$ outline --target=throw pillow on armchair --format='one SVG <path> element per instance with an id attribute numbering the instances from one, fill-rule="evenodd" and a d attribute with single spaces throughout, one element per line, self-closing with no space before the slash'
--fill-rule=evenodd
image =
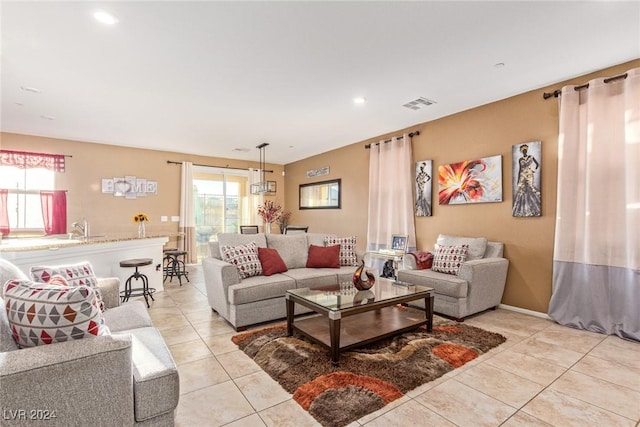
<path id="1" fill-rule="evenodd" d="M 431 269 L 433 261 L 433 253 L 424 251 L 417 251 L 407 254 L 414 257 L 416 262 L 416 269 L 420 270 L 425 269 Z"/>

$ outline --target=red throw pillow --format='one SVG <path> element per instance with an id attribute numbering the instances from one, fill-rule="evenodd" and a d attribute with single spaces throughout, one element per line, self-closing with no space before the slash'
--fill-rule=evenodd
<path id="1" fill-rule="evenodd" d="M 262 265 L 262 274 L 265 276 L 269 276 L 278 273 L 286 272 L 288 269 L 285 263 L 275 248 L 268 248 L 258 247 L 258 256 L 259 260 Z"/>
<path id="2" fill-rule="evenodd" d="M 322 246 L 310 245 L 306 267 L 311 268 L 340 268 L 340 244 L 336 245 L 323 247 Z"/>
<path id="3" fill-rule="evenodd" d="M 418 270 L 425 269 L 431 269 L 433 261 L 433 253 L 429 252 L 418 251 L 408 253 L 415 258 L 416 262 L 416 266 Z"/>

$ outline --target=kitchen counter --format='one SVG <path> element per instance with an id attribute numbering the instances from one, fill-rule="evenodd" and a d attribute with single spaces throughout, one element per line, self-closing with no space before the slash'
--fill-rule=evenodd
<path id="1" fill-rule="evenodd" d="M 122 292 L 126 280 L 135 270 L 130 268 L 122 268 L 118 265 L 122 260 L 141 258 L 151 258 L 154 262 L 146 267 L 141 268 L 140 272 L 148 276 L 150 287 L 156 288 L 156 293 L 164 290 L 162 273 L 163 247 L 169 240 L 169 234 L 157 235 L 149 235 L 143 239 L 129 234 L 119 235 L 94 236 L 88 239 L 80 238 L 71 239 L 67 236 L 26 238 L 4 238 L 0 243 L 0 258 L 11 261 L 28 275 L 31 266 L 50 266 L 75 263 L 86 261 L 90 262 L 97 276 L 102 277 L 120 277 Z"/>
<path id="2" fill-rule="evenodd" d="M 97 235 L 87 238 L 76 236 L 70 237 L 67 235 L 63 235 L 32 237 L 4 238 L 0 241 L 0 252 L 29 251 L 33 250 L 54 249 L 64 247 L 68 247 L 104 243 L 117 242 L 142 239 L 135 235 L 125 233 L 121 234 Z M 168 237 L 174 237 L 180 235 L 179 233 L 165 233 L 154 235 L 148 234 L 144 239 Z"/>

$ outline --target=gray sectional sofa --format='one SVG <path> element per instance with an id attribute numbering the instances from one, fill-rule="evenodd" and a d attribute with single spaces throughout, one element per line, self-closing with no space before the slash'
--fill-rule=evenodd
<path id="1" fill-rule="evenodd" d="M 119 278 L 97 279 L 107 311 L 102 314 L 112 334 L 20 349 L 12 337 L 3 299 L 0 294 L 0 407 L 4 413 L 0 425 L 13 426 L 41 425 L 54 426 L 174 426 L 174 414 L 179 398 L 179 374 L 171 354 L 158 330 L 153 326 L 145 305 L 140 301 L 133 301 L 120 305 L 119 290 Z M 28 280 L 24 273 L 4 260 L 0 259 L 0 286 L 11 279 Z"/>
<path id="2" fill-rule="evenodd" d="M 440 234 L 434 247 L 440 245 L 444 246 L 469 245 L 467 260 L 461 266 L 457 275 L 447 274 L 429 269 L 418 270 L 414 258 L 409 255 L 405 256 L 403 268 L 398 272 L 398 280 L 434 288 L 434 312 L 462 321 L 467 316 L 489 309 L 497 307 L 501 301 L 505 285 L 509 262 L 503 256 L 503 244 L 498 242 L 490 242 L 485 238 L 455 236 Z M 424 309 L 424 304 L 416 303 Z"/>
<path id="3" fill-rule="evenodd" d="M 335 235 L 315 233 L 293 234 L 251 234 L 221 233 L 217 235 L 218 241 L 210 243 L 210 256 L 202 261 L 207 296 L 211 308 L 230 323 L 237 330 L 242 330 L 251 325 L 286 317 L 285 294 L 288 289 L 308 287 L 313 288 L 337 284 L 344 281 L 351 281 L 357 266 L 342 266 L 338 268 L 306 268 L 309 245 L 324 246 L 324 237 L 336 237 Z M 275 248 L 287 266 L 288 271 L 268 276 L 261 275 L 241 279 L 236 266 L 222 260 L 220 249 L 223 245 L 230 246 L 245 245 L 253 241 L 259 247 Z M 296 313 L 303 313 L 302 307 L 296 307 Z M 362 253 L 357 253 L 358 263 L 362 258 Z"/>

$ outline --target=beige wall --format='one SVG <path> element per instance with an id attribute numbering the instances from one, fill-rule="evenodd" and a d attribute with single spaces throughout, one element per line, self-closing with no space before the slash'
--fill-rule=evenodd
<path id="1" fill-rule="evenodd" d="M 551 292 L 553 247 L 556 201 L 558 117 L 558 105 L 555 99 L 543 100 L 542 93 L 551 91 L 568 84 L 581 84 L 593 78 L 617 75 L 640 65 L 640 59 L 631 62 L 473 109 L 360 142 L 297 162 L 286 165 L 286 206 L 293 212 L 291 224 L 310 225 L 310 232 L 332 232 L 342 236 L 357 235 L 360 250 L 366 247 L 369 154 L 363 145 L 419 129 L 420 135 L 413 138 L 413 156 L 416 161 L 427 159 L 434 160 L 434 173 L 439 165 L 480 157 L 501 155 L 503 168 L 503 202 L 468 205 L 439 206 L 437 200 L 437 185 L 433 179 L 433 217 L 416 217 L 416 229 L 418 249 L 430 249 L 439 233 L 473 236 L 482 236 L 505 243 L 505 255 L 511 262 L 502 303 L 539 312 L 546 312 Z M 542 140 L 542 216 L 537 218 L 514 218 L 511 213 L 512 193 L 511 151 L 513 145 L 534 140 Z M 298 184 L 337 178 L 342 178 L 342 210 L 298 211 Z M 330 174 L 319 178 L 308 179 L 305 171 L 330 166 Z"/>
<path id="2" fill-rule="evenodd" d="M 511 261 L 503 303 L 540 312 L 546 312 L 551 291 L 552 258 L 556 200 L 558 116 L 557 102 L 553 99 L 543 101 L 541 92 L 553 90 L 567 84 L 581 84 L 592 78 L 615 75 L 640 65 L 640 60 L 634 61 L 437 120 L 402 129 L 284 166 L 268 164 L 266 168 L 275 170 L 268 179 L 277 181 L 278 194 L 274 197 L 293 213 L 290 224 L 309 225 L 311 232 L 330 232 L 342 236 L 357 235 L 360 250 L 366 247 L 368 184 L 368 151 L 364 149 L 364 144 L 418 129 L 421 135 L 413 138 L 414 160 L 433 159 L 435 171 L 438 165 L 479 157 L 503 155 L 503 202 L 472 205 L 439 206 L 436 199 L 437 187 L 434 182 L 433 216 L 416 218 L 417 241 L 419 249 L 430 249 L 439 233 L 480 236 L 505 243 L 505 256 Z M 93 234 L 137 232 L 130 218 L 139 211 L 150 215 L 149 233 L 178 232 L 178 223 L 160 223 L 160 216 L 179 215 L 179 196 L 180 166 L 167 164 L 167 160 L 184 161 L 216 166 L 225 165 L 242 168 L 257 167 L 259 163 L 244 161 L 114 146 L 6 133 L 0 133 L 0 148 L 71 155 L 67 162 L 67 172 L 56 175 L 56 188 L 68 190 L 68 224 L 85 217 L 91 222 Z M 511 145 L 532 140 L 542 140 L 542 196 L 543 217 L 538 218 L 514 218 L 511 214 Z M 298 210 L 298 184 L 336 178 L 342 178 L 342 210 Z M 158 181 L 158 195 L 130 200 L 101 193 L 101 179 L 131 175 Z M 305 171 L 330 166 L 330 175 L 312 179 L 306 177 Z"/>
<path id="3" fill-rule="evenodd" d="M 70 155 L 66 162 L 66 173 L 56 173 L 56 189 L 67 189 L 68 217 L 68 228 L 71 232 L 71 224 L 85 216 L 90 221 L 92 234 L 127 233 L 137 233 L 137 227 L 132 221 L 132 216 L 139 212 L 143 212 L 150 216 L 150 222 L 146 227 L 149 234 L 172 232 L 178 232 L 178 223 L 160 222 L 161 216 L 179 216 L 181 165 L 167 164 L 167 160 L 180 162 L 185 161 L 207 165 L 236 167 L 240 168 L 259 167 L 259 162 L 253 162 L 191 155 L 169 152 L 148 150 L 7 133 L 1 133 L 0 148 L 5 149 Z M 158 194 L 130 200 L 101 192 L 101 179 L 105 178 L 122 177 L 128 175 L 158 181 Z M 266 169 L 271 169 L 275 172 L 268 175 L 268 179 L 277 181 L 279 192 L 274 198 L 284 202 L 284 180 L 282 176 L 283 166 L 279 165 L 267 164 Z"/>

